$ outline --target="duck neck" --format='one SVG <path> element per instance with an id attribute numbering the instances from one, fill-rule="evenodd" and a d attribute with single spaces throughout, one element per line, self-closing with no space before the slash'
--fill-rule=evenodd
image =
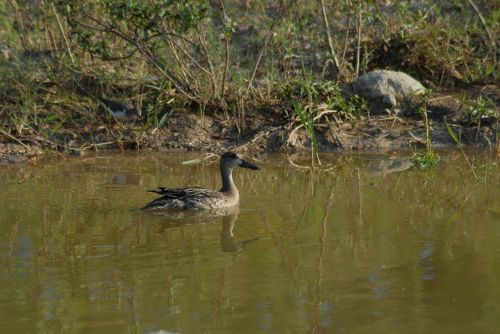
<path id="1" fill-rule="evenodd" d="M 220 191 L 220 192 L 233 193 L 238 193 L 238 191 L 235 185 L 234 184 L 232 177 L 232 168 L 221 168 L 222 187 Z"/>

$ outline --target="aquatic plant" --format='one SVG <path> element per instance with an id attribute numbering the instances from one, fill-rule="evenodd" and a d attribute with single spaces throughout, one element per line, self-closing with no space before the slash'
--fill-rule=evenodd
<path id="1" fill-rule="evenodd" d="M 414 150 L 411 155 L 411 159 L 414 164 L 418 167 L 424 169 L 432 167 L 437 164 L 440 160 L 440 156 L 435 152 L 433 151 L 427 152 L 429 151 L 422 151 Z"/>
<path id="2" fill-rule="evenodd" d="M 417 167 L 425 169 L 425 168 L 429 168 L 437 164 L 440 160 L 440 156 L 433 150 L 432 145 L 430 133 L 430 125 L 428 115 L 428 111 L 425 105 L 417 110 L 423 117 L 425 129 L 425 150 L 421 151 L 415 147 L 411 155 L 411 160 Z"/>
<path id="3" fill-rule="evenodd" d="M 456 135 L 448 123 L 445 123 L 448 132 L 450 136 L 456 144 L 457 144 L 461 154 L 463 156 L 471 170 L 474 175 L 477 180 L 478 178 L 474 167 L 471 163 L 463 148 L 463 144 L 459 137 Z"/>
<path id="4" fill-rule="evenodd" d="M 298 117 L 302 126 L 305 128 L 311 143 L 311 163 L 314 164 L 314 156 L 316 156 L 317 161 L 320 166 L 321 164 L 318 154 L 318 146 L 314 126 L 314 120 L 312 114 L 308 112 L 303 108 L 301 104 L 296 101 L 293 101 L 294 112 Z"/>

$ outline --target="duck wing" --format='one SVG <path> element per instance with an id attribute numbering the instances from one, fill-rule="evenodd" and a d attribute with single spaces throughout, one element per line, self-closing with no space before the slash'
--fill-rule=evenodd
<path id="1" fill-rule="evenodd" d="M 151 189 L 146 192 L 153 192 L 158 194 L 163 195 L 169 198 L 178 199 L 182 199 L 193 196 L 196 197 L 200 196 L 202 193 L 207 191 L 211 192 L 211 190 L 205 189 L 200 187 L 180 188 L 171 188 L 159 187 L 156 189 Z"/>
<path id="2" fill-rule="evenodd" d="M 203 203 L 207 204 L 220 197 L 220 193 L 214 190 L 197 187 L 183 188 L 172 188 L 168 189 L 160 186 L 159 188 L 147 191 L 149 192 L 154 192 L 163 196 L 154 200 L 140 210 L 155 209 L 162 209 L 177 208 L 181 209 L 188 208 L 198 208 L 204 205 Z"/>

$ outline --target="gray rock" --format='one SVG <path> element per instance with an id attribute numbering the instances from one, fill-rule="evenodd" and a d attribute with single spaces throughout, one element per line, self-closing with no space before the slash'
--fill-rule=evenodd
<path id="1" fill-rule="evenodd" d="M 10 58 L 12 54 L 12 49 L 9 48 L 6 44 L 0 43 L 0 54 L 1 58 L 0 59 L 2 59 L 2 57 L 5 60 L 11 59 Z"/>
<path id="2" fill-rule="evenodd" d="M 25 156 L 17 155 L 0 155 L 0 165 L 18 164 L 27 162 L 27 158 Z"/>
<path id="3" fill-rule="evenodd" d="M 401 72 L 386 70 L 376 70 L 365 74 L 361 76 L 353 83 L 352 87 L 354 92 L 368 100 L 370 104 L 384 108 L 396 109 L 402 101 L 409 97 L 425 92 L 425 87 L 418 81 L 405 73 Z"/>

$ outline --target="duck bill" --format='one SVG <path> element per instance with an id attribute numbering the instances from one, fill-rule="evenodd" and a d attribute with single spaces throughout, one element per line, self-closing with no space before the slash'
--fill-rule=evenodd
<path id="1" fill-rule="evenodd" d="M 260 170 L 258 169 L 260 168 L 255 165 L 245 160 L 242 160 L 241 165 L 240 163 L 240 167 L 244 168 L 248 168 L 254 170 Z"/>

